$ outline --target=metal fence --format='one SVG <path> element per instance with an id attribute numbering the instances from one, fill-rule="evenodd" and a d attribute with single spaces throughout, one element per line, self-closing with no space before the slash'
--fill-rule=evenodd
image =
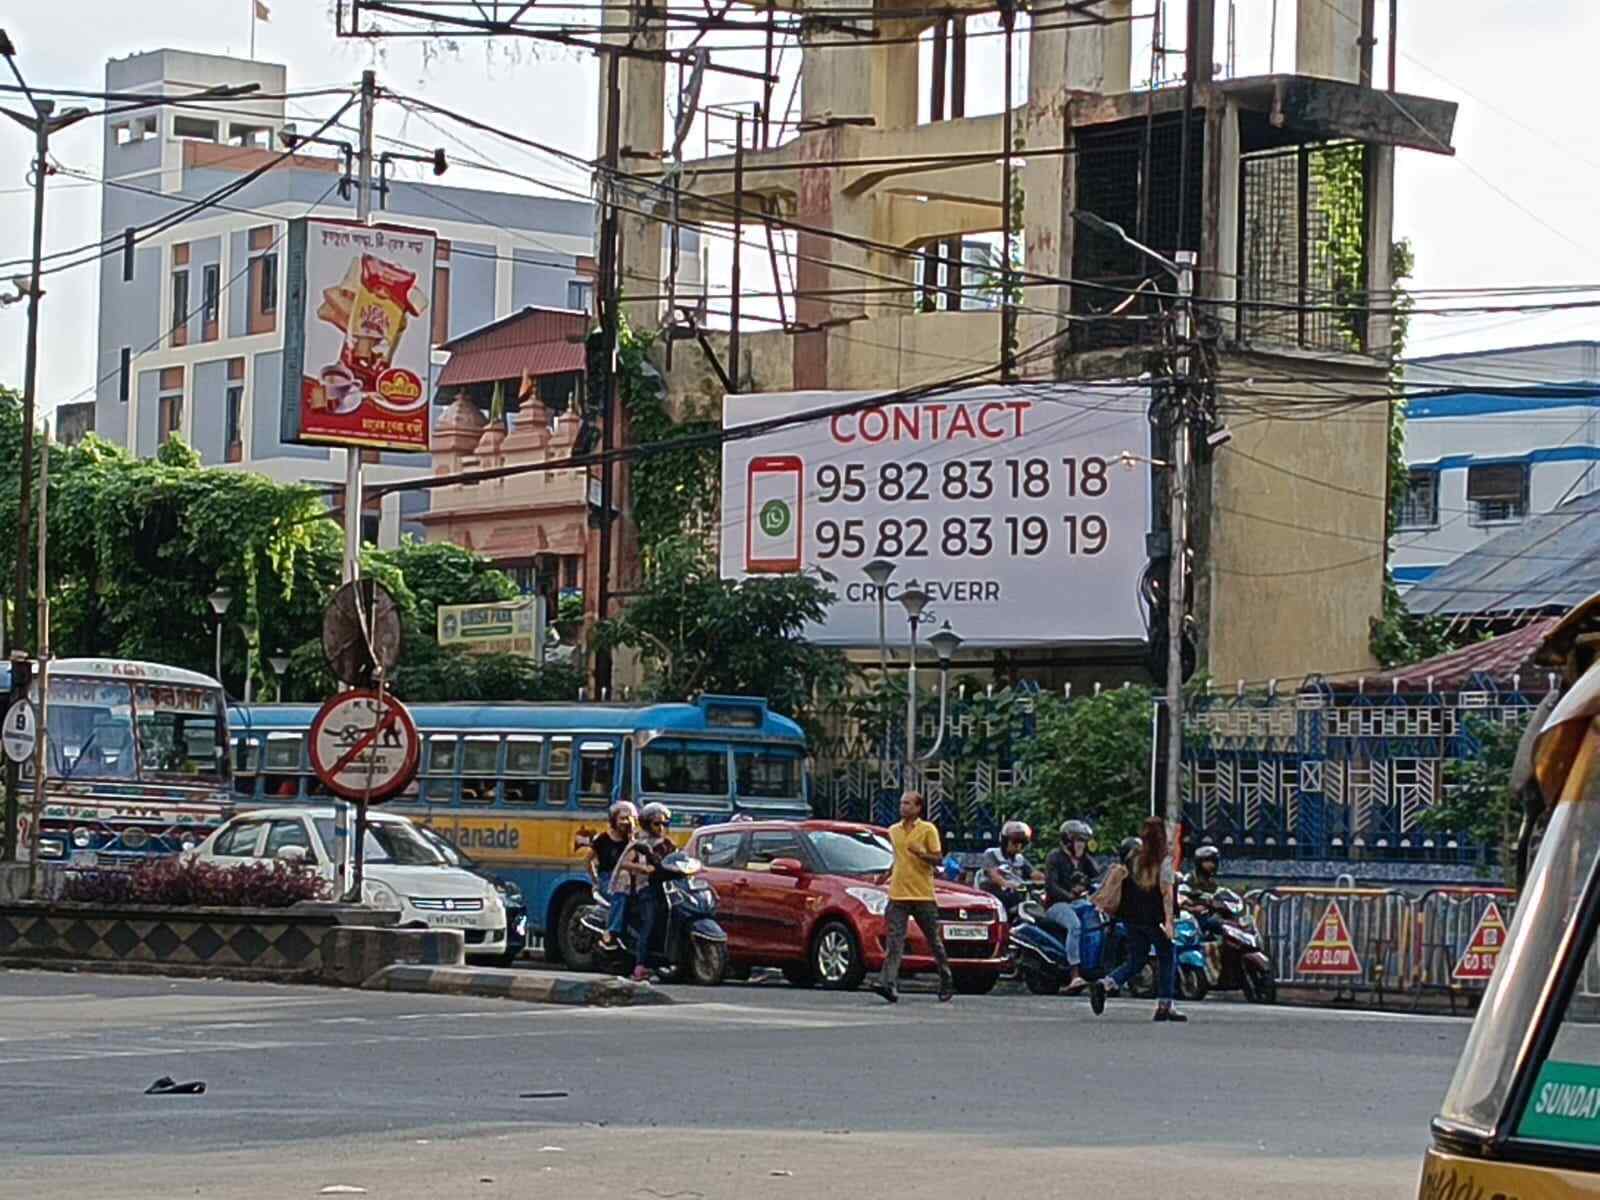
<path id="1" fill-rule="evenodd" d="M 1460 867 L 1466 879 L 1494 873 L 1497 852 L 1458 834 L 1430 830 L 1421 818 L 1446 793 L 1450 764 L 1479 753 L 1470 718 L 1511 724 L 1525 720 L 1551 685 L 1548 679 L 1496 681 L 1481 676 L 1460 692 L 1373 692 L 1357 687 L 1336 690 L 1315 677 L 1293 692 L 1207 694 L 1189 708 L 1182 781 L 1187 838 L 1214 841 L 1232 858 L 1438 864 Z M 1040 705 L 1064 703 L 1024 684 L 1009 693 L 954 698 L 942 753 L 932 762 L 904 771 L 902 734 L 878 736 L 860 712 L 842 709 L 824 714 L 823 733 L 815 742 L 815 800 L 819 815 L 851 820 L 892 822 L 901 785 L 917 784 L 928 798 L 930 817 L 962 848 L 984 842 L 1014 810 L 1009 797 L 1030 778 L 1022 750 L 1033 735 Z M 922 705 L 919 745 L 932 746 L 936 738 L 937 704 Z"/>

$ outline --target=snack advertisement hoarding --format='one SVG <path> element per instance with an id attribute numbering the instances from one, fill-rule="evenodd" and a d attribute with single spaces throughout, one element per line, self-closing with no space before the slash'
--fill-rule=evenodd
<path id="1" fill-rule="evenodd" d="M 430 231 L 388 226 L 365 226 L 352 222 L 302 218 L 290 222 L 287 238 L 283 418 L 283 440 L 292 442 L 423 453 L 429 450 L 431 376 L 430 315 L 437 238 Z"/>
<path id="2" fill-rule="evenodd" d="M 863 571 L 872 560 L 888 560 L 897 568 L 885 589 L 895 645 L 906 633 L 896 596 L 913 579 L 930 594 L 927 633 L 947 620 L 970 647 L 1101 643 L 1141 644 L 1148 638 L 1139 593 L 1151 520 L 1149 387 L 1135 384 L 1046 384 L 969 388 L 904 403 L 873 404 L 874 393 L 829 391 L 728 395 L 723 427 L 731 432 L 768 420 L 816 414 L 815 419 L 724 442 L 721 574 L 726 580 L 813 570 L 836 596 L 824 620 L 804 634 L 819 644 L 874 648 L 879 637 L 878 590 Z"/>

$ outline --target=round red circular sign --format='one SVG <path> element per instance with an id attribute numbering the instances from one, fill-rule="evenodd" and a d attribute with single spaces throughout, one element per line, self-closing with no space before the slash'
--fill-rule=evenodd
<path id="1" fill-rule="evenodd" d="M 419 763 L 420 739 L 414 722 L 404 705 L 390 694 L 358 689 L 339 693 L 324 704 L 311 724 L 308 747 L 311 763 L 318 778 L 334 794 L 347 799 L 387 800 L 405 789 L 415 777 Z"/>

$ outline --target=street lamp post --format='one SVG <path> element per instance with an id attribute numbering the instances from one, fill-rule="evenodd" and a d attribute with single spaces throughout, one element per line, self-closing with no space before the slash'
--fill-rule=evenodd
<path id="1" fill-rule="evenodd" d="M 930 598 L 927 592 L 918 585 L 915 580 L 901 590 L 899 600 L 907 614 L 910 631 L 908 668 L 908 692 L 905 759 L 908 775 L 917 758 L 915 750 L 916 735 L 917 685 L 917 634 L 922 615 Z"/>
<path id="2" fill-rule="evenodd" d="M 220 685 L 222 678 L 223 618 L 232 601 L 231 591 L 220 586 L 207 597 L 216 617 L 215 652 L 215 677 Z"/>
<path id="3" fill-rule="evenodd" d="M 257 627 L 251 622 L 242 622 L 239 627 L 246 641 L 246 667 L 244 693 L 244 702 L 249 705 L 253 700 L 253 676 Z"/>
<path id="4" fill-rule="evenodd" d="M 863 570 L 875 587 L 877 603 L 878 621 L 878 634 L 880 669 L 880 686 L 887 678 L 886 609 L 887 585 L 896 568 L 896 564 L 886 559 L 878 559 L 866 564 Z"/>
<path id="5" fill-rule="evenodd" d="M 274 674 L 276 682 L 276 692 L 275 697 L 278 702 L 283 702 L 284 698 L 283 693 L 284 689 L 283 678 L 290 664 L 288 656 L 278 653 L 268 657 L 268 664 Z"/>
<path id="6" fill-rule="evenodd" d="M 1183 741 L 1182 642 L 1185 615 L 1186 499 L 1189 428 L 1187 382 L 1190 366 L 1187 346 L 1193 337 L 1192 300 L 1197 253 L 1178 249 L 1173 260 L 1131 238 L 1122 227 L 1085 210 L 1072 210 L 1071 217 L 1092 232 L 1118 240 L 1147 257 L 1175 279 L 1178 297 L 1176 337 L 1180 349 L 1176 372 L 1177 402 L 1171 429 L 1169 512 L 1169 559 L 1166 703 L 1168 712 L 1167 771 L 1165 782 L 1165 817 L 1169 845 L 1177 856 L 1181 823 L 1181 757 Z"/>

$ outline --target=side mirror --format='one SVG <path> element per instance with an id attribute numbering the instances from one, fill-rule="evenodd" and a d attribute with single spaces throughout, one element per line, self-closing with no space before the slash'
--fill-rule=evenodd
<path id="1" fill-rule="evenodd" d="M 308 860 L 308 853 L 306 847 L 295 845 L 289 845 L 280 848 L 275 856 L 278 861 L 296 865 L 304 865 Z"/>
<path id="2" fill-rule="evenodd" d="M 799 877 L 805 873 L 805 866 L 800 860 L 792 858 L 777 858 L 770 862 L 770 873 L 792 877 Z"/>

